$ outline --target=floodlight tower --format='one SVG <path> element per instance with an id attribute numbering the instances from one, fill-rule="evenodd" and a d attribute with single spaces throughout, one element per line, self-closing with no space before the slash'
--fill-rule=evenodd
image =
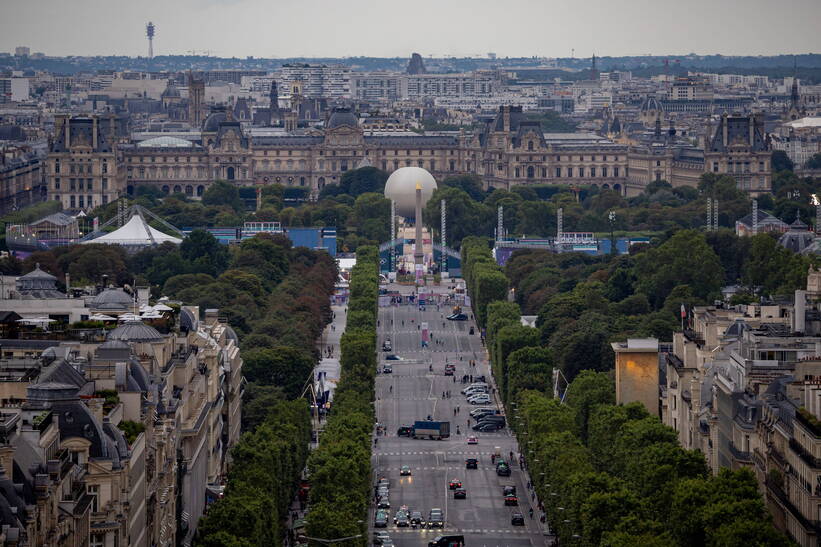
<path id="1" fill-rule="evenodd" d="M 153 22 L 148 22 L 146 26 L 146 35 L 148 39 L 148 58 L 153 60 L 153 38 L 155 34 L 155 27 Z"/>

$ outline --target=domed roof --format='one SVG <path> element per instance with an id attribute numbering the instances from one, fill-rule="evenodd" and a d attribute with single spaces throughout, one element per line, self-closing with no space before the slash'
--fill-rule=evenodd
<path id="1" fill-rule="evenodd" d="M 145 147 L 147 148 L 152 147 L 175 148 L 190 148 L 194 146 L 192 142 L 184 139 L 168 136 L 161 136 L 142 141 L 137 144 L 137 147 Z"/>
<path id="2" fill-rule="evenodd" d="M 423 209 L 437 187 L 437 184 L 433 176 L 425 169 L 418 167 L 402 167 L 391 174 L 386 182 L 385 191 L 385 197 L 396 202 L 396 213 L 406 218 L 415 218 L 416 189 L 418 183 L 421 188 Z"/>
<path id="3" fill-rule="evenodd" d="M 103 291 L 94 297 L 91 303 L 91 309 L 103 310 L 124 311 L 133 307 L 133 298 L 122 289 L 111 288 Z"/>
<path id="4" fill-rule="evenodd" d="M 204 132 L 211 132 L 216 133 L 219 129 L 220 124 L 226 121 L 227 115 L 224 108 L 215 108 L 205 119 L 202 130 Z"/>
<path id="5" fill-rule="evenodd" d="M 138 320 L 129 321 L 109 332 L 107 336 L 107 340 L 119 340 L 127 342 L 149 342 L 162 340 L 163 336 L 154 328 L 145 324 Z"/>
<path id="6" fill-rule="evenodd" d="M 173 81 L 174 80 L 168 80 L 167 86 L 161 95 L 162 98 L 180 98 L 181 96 L 180 92 Z"/>
<path id="7" fill-rule="evenodd" d="M 354 128 L 358 127 L 358 120 L 355 114 L 353 114 L 349 108 L 335 108 L 328 121 L 327 128 L 331 129 L 343 126 L 349 126 Z"/>

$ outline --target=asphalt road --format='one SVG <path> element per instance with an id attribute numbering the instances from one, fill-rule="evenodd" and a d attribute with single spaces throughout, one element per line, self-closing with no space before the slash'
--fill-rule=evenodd
<path id="1" fill-rule="evenodd" d="M 378 444 L 374 445 L 373 461 L 376 478 L 385 477 L 390 480 L 390 521 L 387 529 L 396 546 L 421 546 L 442 533 L 464 534 L 467 547 L 540 546 L 545 544 L 535 506 L 533 519 L 529 518 L 530 494 L 526 487 L 527 478 L 519 468 L 517 443 L 507 429 L 492 433 L 478 433 L 466 428 L 471 407 L 461 394 L 463 374 L 486 375 L 490 381 L 490 371 L 477 327 L 473 336 L 468 333 L 473 321 L 447 321 L 442 317 L 449 315 L 451 307 L 429 305 L 421 312 L 415 304 L 380 308 L 378 333 L 379 365 L 381 371 L 386 353 L 381 351 L 383 340 L 390 338 L 394 352 L 404 361 L 392 361 L 393 374 L 378 374 L 376 382 L 377 420 L 386 427 L 387 435 L 378 437 Z M 393 516 L 401 504 L 420 511 L 426 519 L 430 508 L 437 507 L 443 509 L 446 522 L 445 530 L 400 528 L 393 525 Z M 451 439 L 439 441 L 397 437 L 397 429 L 402 425 L 412 425 L 415 420 L 425 419 L 429 414 L 434 420 L 451 421 Z M 497 446 L 507 460 L 512 450 L 515 462 L 510 477 L 498 477 L 490 459 Z M 502 492 L 504 485 L 515 485 L 520 499 L 519 507 L 505 507 Z M 447 484 L 454 478 L 461 480 L 467 491 L 467 500 L 455 499 Z M 427 322 L 434 337 L 428 348 L 421 348 L 421 322 Z M 511 526 L 511 515 L 516 510 L 525 516 L 525 526 Z M 453 377 L 443 375 L 446 361 L 456 363 L 456 373 Z M 479 469 L 465 469 L 465 458 L 478 458 Z M 400 477 L 400 467 L 410 465 L 412 476 Z M 370 513 L 369 539 L 373 537 L 374 503 Z M 411 294 L 414 288 L 390 285 L 404 294 Z M 479 442 L 475 445 L 467 445 L 467 435 L 475 435 Z M 448 292 L 445 286 L 434 288 L 438 292 Z M 476 367 L 470 370 L 470 359 L 476 360 Z M 451 393 L 450 399 L 441 396 L 448 389 Z M 472 310 L 464 308 L 470 319 Z"/>

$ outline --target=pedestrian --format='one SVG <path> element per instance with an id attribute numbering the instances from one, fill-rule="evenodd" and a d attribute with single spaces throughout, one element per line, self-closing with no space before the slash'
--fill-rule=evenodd
<path id="1" fill-rule="evenodd" d="M 460 413 L 460 405 L 457 405 L 457 413 Z"/>
<path id="2" fill-rule="evenodd" d="M 445 397 L 445 393 L 443 390 L 442 398 L 444 399 Z"/>
<path id="3" fill-rule="evenodd" d="M 495 464 L 495 454 L 492 454 L 491 456 L 491 460 L 492 464 Z"/>
<path id="4" fill-rule="evenodd" d="M 451 393 L 449 389 L 448 391 L 448 398 L 452 397 L 451 396 Z"/>
<path id="5" fill-rule="evenodd" d="M 531 493 L 531 499 L 535 501 L 535 491 L 534 491 L 532 492 Z"/>
<path id="6" fill-rule="evenodd" d="M 541 524 L 545 524 L 546 518 L 546 517 L 543 513 L 540 517 L 540 520 Z"/>
<path id="7" fill-rule="evenodd" d="M 509 456 L 510 461 L 513 461 L 513 456 L 514 456 L 512 451 L 510 451 Z"/>
<path id="8" fill-rule="evenodd" d="M 526 488 L 529 490 L 531 487 L 531 483 L 529 480 L 526 485 Z"/>
<path id="9" fill-rule="evenodd" d="M 532 520 L 533 516 L 534 512 L 532 506 L 529 510 L 529 515 Z"/>
<path id="10" fill-rule="evenodd" d="M 456 416 L 457 412 L 456 408 L 454 408 L 453 411 L 454 416 Z"/>
<path id="11" fill-rule="evenodd" d="M 455 376 L 451 377 L 453 378 L 453 383 L 455 383 Z"/>

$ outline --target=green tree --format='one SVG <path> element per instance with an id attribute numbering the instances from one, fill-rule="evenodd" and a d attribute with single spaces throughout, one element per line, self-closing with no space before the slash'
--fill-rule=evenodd
<path id="1" fill-rule="evenodd" d="M 647 251 L 637 256 L 634 271 L 638 278 L 636 289 L 649 297 L 654 307 L 659 308 L 676 285 L 688 284 L 696 297 L 707 300 L 717 295 L 724 279 L 724 273 L 718 256 L 706 242 L 704 235 L 694 230 L 682 230 L 677 232 L 661 246 Z"/>
<path id="2" fill-rule="evenodd" d="M 299 349 L 287 346 L 276 346 L 268 349 L 258 348 L 247 351 L 243 356 L 243 373 L 249 381 L 268 386 L 280 386 L 288 398 L 295 398 L 299 396 L 313 369 L 313 361 L 310 355 Z"/>
<path id="3" fill-rule="evenodd" d="M 586 443 L 588 438 L 588 425 L 591 413 L 597 405 L 611 405 L 615 403 L 615 394 L 613 382 L 608 373 L 585 370 L 579 373 L 568 386 L 565 398 L 567 404 L 575 410 L 578 433 L 582 442 Z"/>
<path id="4" fill-rule="evenodd" d="M 238 213 L 242 213 L 246 210 L 244 204 L 240 197 L 238 188 L 229 182 L 221 180 L 217 180 L 208 187 L 203 194 L 202 201 L 203 205 L 225 206 L 229 207 Z"/>
<path id="5" fill-rule="evenodd" d="M 794 164 L 784 150 L 773 150 L 771 157 L 771 163 L 773 172 L 786 171 L 794 171 Z"/>

